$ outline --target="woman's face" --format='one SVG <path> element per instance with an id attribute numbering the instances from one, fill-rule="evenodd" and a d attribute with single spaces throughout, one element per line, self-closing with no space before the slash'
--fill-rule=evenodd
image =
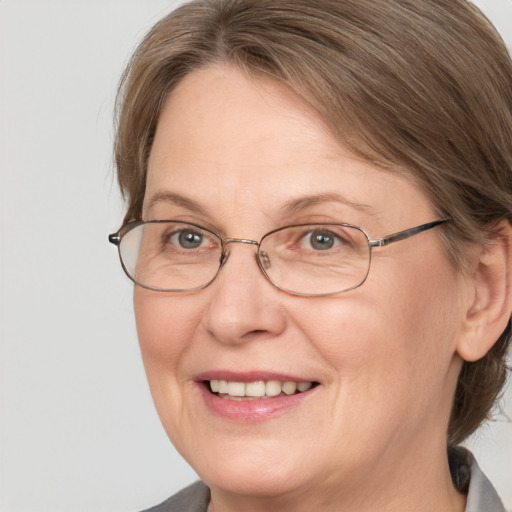
<path id="1" fill-rule="evenodd" d="M 186 293 L 162 293 L 134 287 L 135 312 L 142 353 L 154 401 L 165 428 L 174 445 L 213 490 L 265 496 L 300 496 L 312 488 L 326 496 L 349 489 L 371 488 L 388 480 L 396 486 L 407 479 L 412 457 L 420 469 L 433 457 L 442 458 L 451 403 L 460 363 L 455 353 L 464 311 L 463 283 L 446 258 L 437 228 L 387 247 L 374 249 L 369 277 L 361 287 L 332 297 L 298 297 L 280 291 L 267 281 L 257 266 L 253 245 L 231 244 L 229 258 L 213 283 L 203 290 Z M 167 99 L 161 115 L 149 163 L 144 210 L 144 219 L 177 219 L 202 225 L 228 237 L 258 240 L 269 231 L 293 223 L 342 222 L 358 225 L 374 239 L 437 219 L 426 196 L 403 175 L 382 171 L 351 156 L 330 134 L 325 125 L 293 92 L 273 81 L 249 80 L 232 68 L 219 66 L 190 73 Z M 213 395 L 207 387 L 210 380 L 246 383 L 265 381 L 315 383 L 304 393 L 252 400 Z"/>

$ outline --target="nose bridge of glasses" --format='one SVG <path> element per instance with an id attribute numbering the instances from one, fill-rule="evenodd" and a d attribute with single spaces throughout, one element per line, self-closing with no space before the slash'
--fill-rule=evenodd
<path id="1" fill-rule="evenodd" d="M 257 246 L 259 248 L 260 243 L 256 241 L 248 239 L 228 238 L 224 238 L 226 239 L 222 239 L 222 255 L 220 259 L 220 266 L 222 267 L 226 262 L 229 256 L 230 252 L 227 248 L 228 244 L 239 243 Z"/>
<path id="2" fill-rule="evenodd" d="M 225 238 L 227 239 L 223 239 L 224 245 L 226 245 L 232 243 L 240 243 L 254 245 L 258 246 L 261 244 L 258 242 L 253 240 L 247 239 L 229 238 Z"/>
<path id="3" fill-rule="evenodd" d="M 226 262 L 229 256 L 230 252 L 226 247 L 228 245 L 234 243 L 239 243 L 251 245 L 256 246 L 258 250 L 255 256 L 258 263 L 262 269 L 268 269 L 271 265 L 270 260 L 268 254 L 264 251 L 260 251 L 260 242 L 253 240 L 249 239 L 227 238 L 223 240 L 223 253 L 220 260 L 220 266 L 222 267 Z"/>

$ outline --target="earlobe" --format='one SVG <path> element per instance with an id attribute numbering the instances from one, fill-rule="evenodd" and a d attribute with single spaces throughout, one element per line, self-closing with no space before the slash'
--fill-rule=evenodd
<path id="1" fill-rule="evenodd" d="M 495 235 L 486 246 L 480 246 L 475 257 L 473 274 L 470 278 L 472 285 L 473 296 L 468 308 L 462 334 L 457 345 L 457 352 L 465 361 L 476 361 L 482 358 L 492 347 L 506 327 L 511 315 L 512 305 L 512 228 L 508 222 L 502 221 Z"/>

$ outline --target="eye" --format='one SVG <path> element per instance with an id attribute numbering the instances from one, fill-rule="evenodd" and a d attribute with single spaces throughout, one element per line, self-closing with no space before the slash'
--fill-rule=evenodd
<path id="1" fill-rule="evenodd" d="M 317 229 L 307 233 L 301 238 L 300 242 L 303 247 L 315 249 L 313 250 L 317 251 L 322 251 L 331 249 L 342 242 L 339 236 L 332 232 L 324 229 Z"/>
<path id="2" fill-rule="evenodd" d="M 196 249 L 202 246 L 204 241 L 204 236 L 200 232 L 189 229 L 183 229 L 173 233 L 168 238 L 171 243 L 185 249 Z"/>

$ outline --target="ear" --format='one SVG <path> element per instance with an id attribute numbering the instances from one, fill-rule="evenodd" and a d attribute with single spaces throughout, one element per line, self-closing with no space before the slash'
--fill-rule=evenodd
<path id="1" fill-rule="evenodd" d="M 476 361 L 483 357 L 493 346 L 505 329 L 511 316 L 512 303 L 512 229 L 508 221 L 502 221 L 496 233 L 485 247 L 481 246 L 477 247 L 473 268 L 473 274 L 470 278 L 473 295 L 468 308 L 462 335 L 457 343 L 457 352 L 465 361 Z"/>

